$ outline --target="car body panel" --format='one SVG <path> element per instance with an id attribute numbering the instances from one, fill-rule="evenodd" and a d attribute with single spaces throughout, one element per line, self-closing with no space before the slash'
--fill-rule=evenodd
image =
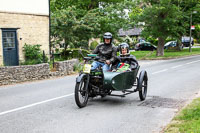
<path id="1" fill-rule="evenodd" d="M 183 45 L 186 47 L 189 47 L 190 41 L 190 37 L 185 36 L 181 38 L 183 39 L 181 40 Z M 191 36 L 191 44 L 194 45 L 194 40 Z"/>
<path id="2" fill-rule="evenodd" d="M 177 46 L 177 41 L 171 41 L 167 42 L 164 46 L 164 49 L 168 49 L 173 48 Z M 180 47 L 182 50 L 183 46 L 183 45 L 181 45 Z"/>
<path id="3" fill-rule="evenodd" d="M 135 50 L 145 50 L 150 51 L 148 50 L 152 51 L 157 49 L 156 46 L 155 46 L 148 42 L 140 42 L 142 43 L 137 43 L 135 46 Z"/>

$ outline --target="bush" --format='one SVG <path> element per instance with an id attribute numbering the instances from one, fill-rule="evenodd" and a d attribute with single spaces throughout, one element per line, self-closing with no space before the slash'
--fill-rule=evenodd
<path id="1" fill-rule="evenodd" d="M 23 50 L 25 58 L 25 62 L 21 63 L 24 65 L 30 65 L 43 63 L 43 53 L 41 51 L 40 46 L 42 45 L 37 44 L 35 45 L 25 44 L 23 48 Z M 44 59 L 45 62 L 49 61 L 48 60 L 47 56 L 45 56 Z"/>
<path id="2" fill-rule="evenodd" d="M 64 60 L 68 60 L 74 58 L 79 58 L 77 59 L 82 60 L 82 56 L 79 52 L 80 49 L 66 49 L 68 50 L 63 50 L 61 53 L 61 58 Z M 86 55 L 90 53 L 88 50 L 82 49 L 81 49 L 83 56 L 88 56 Z"/>
<path id="3" fill-rule="evenodd" d="M 76 72 L 81 72 L 79 71 L 83 70 L 83 63 L 77 63 L 79 64 L 75 64 L 73 70 Z"/>
<path id="4" fill-rule="evenodd" d="M 175 41 L 177 40 L 172 38 L 168 38 L 165 40 L 165 44 L 166 43 L 170 41 Z"/>
<path id="5" fill-rule="evenodd" d="M 158 44 L 158 39 L 152 38 L 153 37 L 148 37 L 146 40 L 146 41 L 151 43 L 152 44 L 157 46 Z"/>
<path id="6" fill-rule="evenodd" d="M 94 50 L 98 44 L 98 42 L 97 41 L 93 41 L 90 45 L 90 50 Z"/>
<path id="7" fill-rule="evenodd" d="M 147 42 L 153 43 L 152 44 L 157 46 L 158 44 L 158 39 L 155 39 L 151 37 L 148 37 L 147 40 Z M 165 40 L 165 44 L 166 43 L 170 41 L 175 41 L 177 40 L 172 38 L 168 38 Z"/>
<path id="8" fill-rule="evenodd" d="M 198 39 L 194 39 L 194 43 L 198 43 Z"/>

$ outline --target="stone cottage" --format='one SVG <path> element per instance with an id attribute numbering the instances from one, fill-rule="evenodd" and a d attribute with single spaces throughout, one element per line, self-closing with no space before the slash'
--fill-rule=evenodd
<path id="1" fill-rule="evenodd" d="M 19 61 L 23 61 L 24 60 L 23 53 L 23 47 L 25 43 L 28 44 L 34 45 L 35 44 L 39 44 L 41 45 L 41 49 L 45 51 L 45 54 L 49 55 L 49 0 L 0 0 L 0 66 L 4 65 L 7 66 L 12 66 L 19 65 Z"/>

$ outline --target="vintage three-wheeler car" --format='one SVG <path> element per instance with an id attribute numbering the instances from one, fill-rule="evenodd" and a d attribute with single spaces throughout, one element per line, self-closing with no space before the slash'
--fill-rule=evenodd
<path id="1" fill-rule="evenodd" d="M 97 55 L 93 54 L 88 54 L 88 56 L 84 58 L 85 62 L 83 68 L 83 70 L 78 74 L 80 75 L 76 78 L 75 95 L 75 99 L 77 106 L 81 108 L 86 106 L 88 101 L 89 97 L 94 97 L 99 96 L 103 97 L 108 96 L 115 96 L 124 97 L 129 94 L 139 91 L 139 96 L 141 101 L 146 99 L 148 80 L 147 72 L 144 70 L 140 72 L 139 77 L 137 77 L 138 72 L 140 67 L 138 63 L 136 63 L 136 67 L 134 69 L 127 71 L 121 71 L 123 72 L 115 71 L 116 72 L 110 71 L 104 71 L 100 68 L 99 68 L 95 70 L 91 70 L 91 62 L 99 59 Z M 119 95 L 115 94 L 112 94 L 113 91 L 120 91 L 123 93 Z"/>

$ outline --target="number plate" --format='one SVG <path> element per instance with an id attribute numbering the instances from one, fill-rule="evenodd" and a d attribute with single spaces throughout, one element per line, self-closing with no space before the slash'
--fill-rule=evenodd
<path id="1" fill-rule="evenodd" d="M 86 73 L 90 73 L 91 68 L 91 64 L 85 64 L 83 68 L 83 72 Z"/>

